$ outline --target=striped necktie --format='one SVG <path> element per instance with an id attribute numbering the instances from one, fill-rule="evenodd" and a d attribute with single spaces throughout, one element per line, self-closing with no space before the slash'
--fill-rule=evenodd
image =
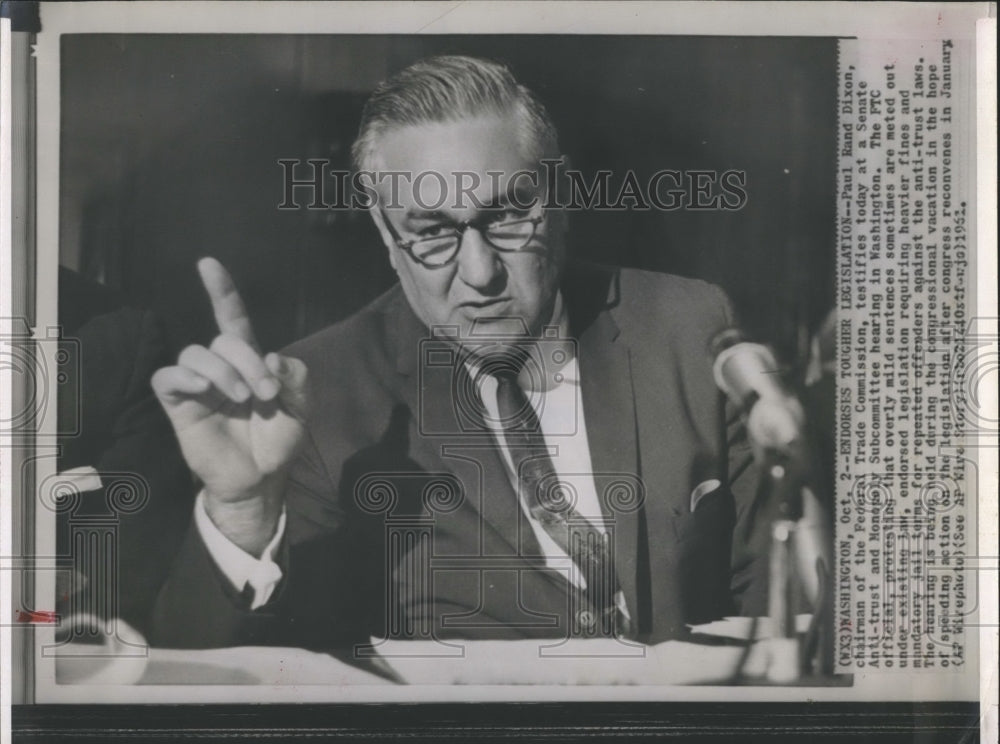
<path id="1" fill-rule="evenodd" d="M 615 603 L 618 585 L 614 570 L 610 535 L 602 532 L 576 510 L 568 487 L 560 481 L 545 442 L 538 417 L 526 394 L 518 383 L 518 374 L 526 359 L 526 352 L 514 346 L 509 355 L 498 364 L 487 365 L 479 372 L 493 375 L 497 382 L 497 405 L 505 442 L 517 475 L 519 497 L 531 515 L 554 541 L 575 563 L 586 584 L 585 590 L 575 588 L 572 593 L 571 631 L 574 636 L 612 636 L 624 632 L 624 620 Z"/>

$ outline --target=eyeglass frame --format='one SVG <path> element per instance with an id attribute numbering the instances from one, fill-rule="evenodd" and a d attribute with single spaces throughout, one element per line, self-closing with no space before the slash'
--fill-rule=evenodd
<path id="1" fill-rule="evenodd" d="M 405 252 L 416 263 L 426 268 L 435 269 L 446 267 L 454 263 L 460 253 L 465 233 L 469 228 L 475 229 L 480 235 L 485 243 L 495 250 L 502 253 L 518 253 L 524 250 L 534 239 L 539 226 L 546 220 L 547 216 L 544 212 L 540 215 L 516 221 L 532 223 L 532 231 L 521 247 L 515 249 L 499 247 L 490 240 L 485 231 L 488 223 L 484 223 L 483 215 L 451 224 L 457 235 L 458 240 L 454 251 L 448 260 L 439 264 L 430 264 L 417 257 L 413 251 L 413 245 L 424 240 L 431 240 L 436 238 L 422 238 L 404 239 L 389 219 L 384 207 L 380 205 L 379 209 L 384 223 L 397 247 Z"/>

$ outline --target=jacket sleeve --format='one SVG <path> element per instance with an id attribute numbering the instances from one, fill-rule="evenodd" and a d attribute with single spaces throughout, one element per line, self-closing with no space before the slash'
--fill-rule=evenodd
<path id="1" fill-rule="evenodd" d="M 152 645 L 179 648 L 205 648 L 242 645 L 284 645 L 320 649 L 342 648 L 369 638 L 357 605 L 359 574 L 351 568 L 352 543 L 348 526 L 335 520 L 321 526 L 314 523 L 307 530 L 300 507 L 303 502 L 333 504 L 331 488 L 310 441 L 292 467 L 286 498 L 288 505 L 288 525 L 277 559 L 284 576 L 267 604 L 251 611 L 252 589 L 233 587 L 214 561 L 197 528 L 192 523 L 175 560 L 169 576 L 158 595 L 152 618 L 149 640 Z M 333 507 L 324 512 L 332 519 L 337 510 Z"/>
<path id="2" fill-rule="evenodd" d="M 157 597 L 150 626 L 149 640 L 151 645 L 176 648 L 207 648 L 236 645 L 267 645 L 275 633 L 277 622 L 277 600 L 255 611 L 249 611 L 250 598 L 235 589 L 217 567 L 193 524 L 185 536 L 168 578 Z"/>

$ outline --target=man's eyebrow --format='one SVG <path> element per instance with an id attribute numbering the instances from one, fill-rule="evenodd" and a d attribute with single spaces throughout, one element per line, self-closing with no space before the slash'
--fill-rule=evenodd
<path id="1" fill-rule="evenodd" d="M 521 208 L 534 204 L 539 197 L 539 190 L 532 184 L 519 183 L 524 179 L 517 179 L 508 189 L 505 193 L 496 194 L 490 199 L 480 205 L 484 210 L 501 209 L 512 205 Z M 440 210 L 425 210 L 418 208 L 408 208 L 403 216 L 405 222 L 425 221 L 430 222 L 454 222 L 453 217 Z"/>

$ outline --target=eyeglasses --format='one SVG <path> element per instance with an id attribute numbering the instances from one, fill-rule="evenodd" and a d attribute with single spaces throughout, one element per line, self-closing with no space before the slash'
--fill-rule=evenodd
<path id="1" fill-rule="evenodd" d="M 527 247 L 535 235 L 538 225 L 545 221 L 545 216 L 524 217 L 515 212 L 505 212 L 455 223 L 435 225 L 420 231 L 421 238 L 403 239 L 390 221 L 384 209 L 380 207 L 385 225 L 397 246 L 409 254 L 414 261 L 430 268 L 439 268 L 452 263 L 458 255 L 465 231 L 470 228 L 477 230 L 491 247 L 502 252 L 518 252 Z"/>

